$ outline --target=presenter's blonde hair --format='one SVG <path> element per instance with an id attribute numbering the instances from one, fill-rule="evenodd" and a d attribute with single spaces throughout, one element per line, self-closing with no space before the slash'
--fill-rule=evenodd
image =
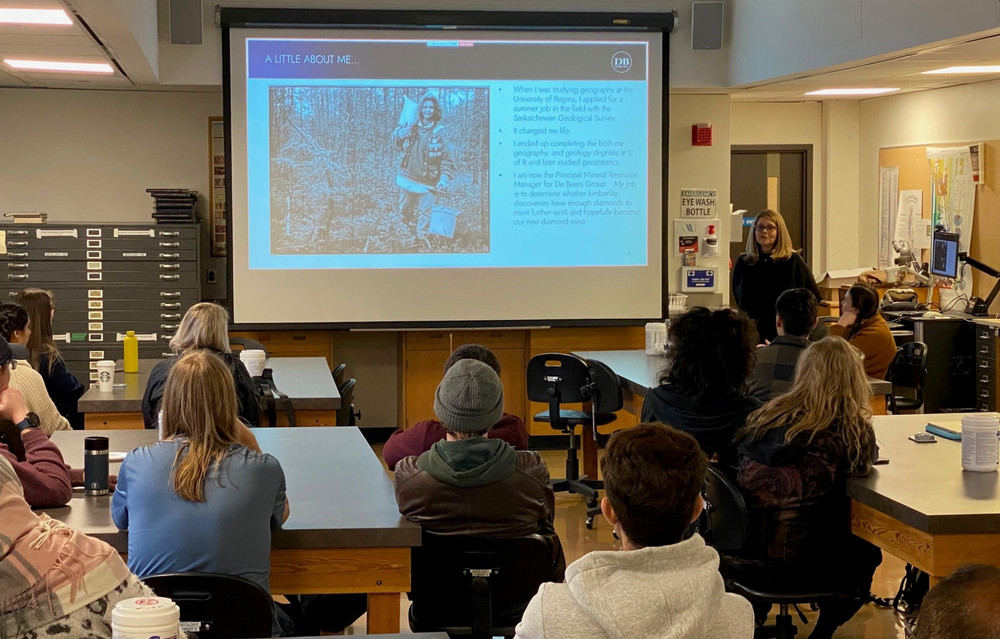
<path id="1" fill-rule="evenodd" d="M 765 209 L 757 215 L 747 241 L 746 250 L 748 257 L 748 262 L 753 263 L 761 256 L 760 248 L 756 238 L 756 228 L 762 219 L 768 219 L 774 223 L 777 228 L 775 243 L 770 255 L 773 260 L 779 260 L 788 258 L 795 252 L 787 226 L 780 213 L 770 209 Z"/>
<path id="2" fill-rule="evenodd" d="M 787 393 L 777 396 L 748 416 L 746 425 L 738 434 L 736 439 L 760 440 L 768 430 L 786 427 L 785 441 L 790 442 L 802 434 L 808 434 L 808 444 L 821 432 L 827 432 L 840 438 L 848 460 L 851 472 L 863 474 L 870 470 L 875 443 L 875 435 L 871 424 L 870 389 L 860 353 L 845 340 L 839 337 L 828 337 L 808 346 L 798 360 L 793 385 Z"/>
<path id="3" fill-rule="evenodd" d="M 162 435 L 164 439 L 179 439 L 181 443 L 177 450 L 171 472 L 172 487 L 181 498 L 195 502 L 205 502 L 204 486 L 211 472 L 218 473 L 220 463 L 231 451 L 231 444 L 238 443 L 238 413 L 236 393 L 232 374 L 220 357 L 208 350 L 195 350 L 181 356 L 171 368 L 166 379 L 162 404 Z"/>
<path id="4" fill-rule="evenodd" d="M 182 353 L 191 349 L 207 349 L 223 352 L 231 352 L 229 343 L 228 328 L 228 314 L 225 308 L 214 303 L 202 302 L 192 306 L 185 314 L 176 333 L 169 343 L 171 350 L 176 353 Z"/>

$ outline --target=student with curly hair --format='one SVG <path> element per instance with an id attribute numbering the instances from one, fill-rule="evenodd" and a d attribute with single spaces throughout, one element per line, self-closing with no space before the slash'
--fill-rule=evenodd
<path id="1" fill-rule="evenodd" d="M 732 445 L 733 436 L 744 424 L 746 416 L 761 405 L 760 400 L 746 395 L 748 383 L 753 366 L 756 335 L 753 325 L 744 313 L 730 309 L 712 310 L 702 307 L 695 307 L 672 322 L 668 334 L 669 365 L 660 375 L 660 385 L 648 394 L 642 406 L 641 419 L 645 422 L 659 422 L 687 432 L 694 436 L 707 454 L 729 464 L 735 464 L 735 450 Z"/>

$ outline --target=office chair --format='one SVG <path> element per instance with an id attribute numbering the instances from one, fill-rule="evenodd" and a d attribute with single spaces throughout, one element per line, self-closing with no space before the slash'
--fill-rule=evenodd
<path id="1" fill-rule="evenodd" d="M 528 603 L 543 582 L 562 580 L 563 552 L 556 534 L 533 534 L 521 537 L 501 538 L 455 535 L 440 535 L 424 530 L 421 545 L 412 550 L 412 583 L 410 596 L 409 625 L 413 632 L 445 631 L 452 637 L 470 637 L 474 639 L 490 639 L 496 636 L 511 637 Z"/>
<path id="2" fill-rule="evenodd" d="M 351 378 L 338 388 L 341 398 L 341 407 L 337 410 L 337 414 L 336 418 L 338 426 L 355 426 L 357 422 L 361 417 L 361 411 L 355 411 L 355 407 L 353 403 L 353 389 L 357 381 L 355 378 Z"/>
<path id="3" fill-rule="evenodd" d="M 927 372 L 927 347 L 924 342 L 914 341 L 905 344 L 899 348 L 889 368 L 888 378 L 892 385 L 892 391 L 888 397 L 888 409 L 891 414 L 898 414 L 903 411 L 918 411 L 924 404 L 924 389 Z M 905 389 L 913 392 L 913 398 L 898 392 Z"/>
<path id="4" fill-rule="evenodd" d="M 331 374 L 336 385 L 340 390 L 344 382 L 344 375 L 346 368 L 346 363 L 342 363 L 332 369 Z"/>
<path id="5" fill-rule="evenodd" d="M 707 543 L 719 552 L 721 561 L 725 565 L 727 556 L 749 555 L 753 546 L 749 518 L 745 500 L 733 481 L 716 464 L 709 464 L 703 496 L 705 500 L 705 512 L 702 519 L 702 533 Z M 780 606 L 775 626 L 758 628 L 753 638 L 793 639 L 797 631 L 788 608 L 797 604 L 813 604 L 844 597 L 844 593 L 805 588 L 797 588 L 795 583 L 783 583 L 779 590 L 769 583 L 765 586 L 754 584 L 750 575 L 740 575 L 736 580 L 727 580 L 727 590 L 733 591 L 749 600 Z M 802 623 L 808 622 L 800 611 L 796 608 Z"/>
<path id="6" fill-rule="evenodd" d="M 255 349 L 264 351 L 266 358 L 271 355 L 264 345 L 257 341 L 249 338 L 230 336 L 229 339 L 230 346 L 236 345 L 242 347 L 237 351 Z"/>
<path id="7" fill-rule="evenodd" d="M 158 595 L 169 598 L 180 607 L 180 620 L 188 636 L 200 639 L 259 638 L 272 636 L 272 599 L 268 592 L 256 583 L 238 576 L 210 573 L 184 572 L 143 577 L 142 581 Z"/>
<path id="8" fill-rule="evenodd" d="M 526 374 L 528 398 L 532 401 L 547 403 L 550 408 L 533 416 L 535 422 L 549 423 L 551 427 L 569 435 L 565 478 L 551 481 L 553 490 L 579 494 L 585 498 L 588 507 L 586 523 L 587 528 L 591 528 L 595 517 L 599 512 L 597 490 L 603 488 L 603 482 L 579 474 L 578 444 L 575 429 L 579 425 L 590 428 L 591 435 L 599 445 L 606 438 L 598 433 L 597 427 L 613 422 L 616 418 L 615 412 L 623 407 L 623 397 L 619 378 L 604 364 L 594 360 L 588 361 L 573 355 L 550 353 L 535 356 L 529 361 Z M 590 402 L 591 411 L 561 409 L 560 404 Z"/>

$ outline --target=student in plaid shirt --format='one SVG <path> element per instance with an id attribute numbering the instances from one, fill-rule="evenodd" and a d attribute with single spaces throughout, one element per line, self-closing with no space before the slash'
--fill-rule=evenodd
<path id="1" fill-rule="evenodd" d="M 817 324 L 817 312 L 818 302 L 815 296 L 810 290 L 803 288 L 794 288 L 783 292 L 776 301 L 776 324 L 778 336 L 767 345 L 758 349 L 756 355 L 756 364 L 753 370 L 748 394 L 765 402 L 775 396 L 786 392 L 792 385 L 799 356 L 810 343 L 808 337 Z"/>

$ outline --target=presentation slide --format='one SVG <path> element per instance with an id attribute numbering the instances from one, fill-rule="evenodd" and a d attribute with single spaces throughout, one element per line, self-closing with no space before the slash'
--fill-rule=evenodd
<path id="1" fill-rule="evenodd" d="M 234 29 L 230 36 L 230 115 L 232 126 L 232 226 L 234 319 L 239 323 L 380 323 L 654 318 L 660 315 L 662 207 L 662 35 L 658 33 L 415 32 Z"/>

